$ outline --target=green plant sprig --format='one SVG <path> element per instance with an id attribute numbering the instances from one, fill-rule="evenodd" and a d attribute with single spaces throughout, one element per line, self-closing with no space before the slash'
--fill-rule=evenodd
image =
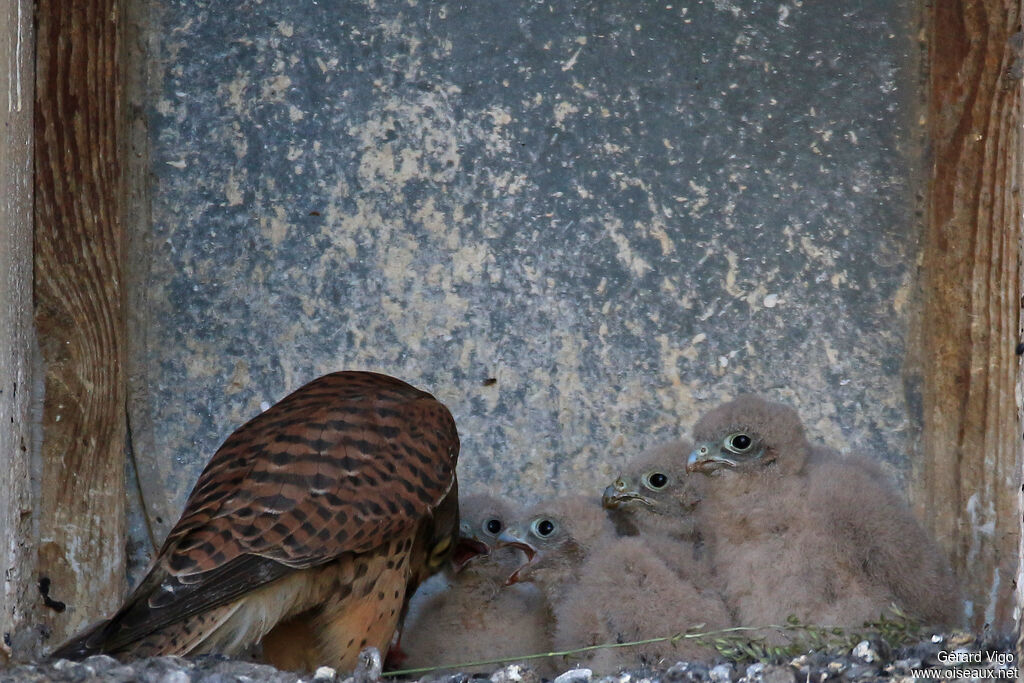
<path id="1" fill-rule="evenodd" d="M 877 635 L 893 648 L 919 641 L 922 628 L 920 623 L 905 614 L 895 606 L 890 606 L 892 617 L 882 614 L 878 619 L 865 622 L 862 629 L 848 631 L 842 628 L 821 626 L 802 622 L 792 614 L 784 624 L 773 624 L 762 626 L 741 626 L 705 631 L 700 631 L 705 625 L 699 624 L 674 635 L 627 642 L 600 644 L 573 649 L 435 666 L 395 670 L 383 673 L 386 678 L 501 664 L 553 657 L 567 657 L 597 650 L 639 646 L 670 641 L 674 645 L 681 640 L 691 640 L 714 649 L 724 658 L 732 662 L 755 661 L 777 661 L 811 651 L 841 649 L 848 650 L 871 635 Z M 770 645 L 764 637 L 749 635 L 761 631 L 782 631 L 791 641 L 784 645 Z"/>

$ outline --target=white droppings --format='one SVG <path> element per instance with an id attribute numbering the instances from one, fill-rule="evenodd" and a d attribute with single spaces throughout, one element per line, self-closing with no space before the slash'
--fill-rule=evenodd
<path id="1" fill-rule="evenodd" d="M 579 108 L 571 103 L 563 101 L 555 105 L 553 110 L 553 114 L 556 124 L 561 128 L 566 117 L 579 111 Z"/>
<path id="2" fill-rule="evenodd" d="M 1000 604 L 999 597 L 1001 584 L 1000 569 L 996 566 L 993 576 L 989 593 L 989 598 L 988 605 L 985 611 L 985 622 L 991 624 L 996 622 L 996 607 Z"/>
<path id="3" fill-rule="evenodd" d="M 11 69 L 12 78 L 8 83 L 8 112 L 22 111 L 22 83 L 23 59 L 26 51 L 23 47 L 24 32 L 23 31 L 24 23 L 22 15 L 22 1 L 17 0 L 17 8 L 15 45 L 13 51 L 13 65 Z"/>
<path id="4" fill-rule="evenodd" d="M 691 190 L 693 190 L 698 196 L 697 200 L 689 207 L 689 212 L 691 216 L 697 216 L 701 211 L 709 202 L 709 187 L 699 185 L 692 180 L 688 183 Z M 677 200 L 686 201 L 686 199 L 676 198 Z"/>
<path id="5" fill-rule="evenodd" d="M 582 48 L 580 46 L 566 62 L 564 62 L 561 68 L 562 71 L 566 71 L 570 70 L 574 67 L 581 52 Z"/>
<path id="6" fill-rule="evenodd" d="M 607 231 L 613 243 L 617 248 L 617 256 L 622 264 L 628 267 L 637 277 L 641 277 L 652 269 L 651 265 L 634 250 L 627 236 L 621 230 L 623 226 L 621 220 L 616 219 L 608 221 Z"/>
<path id="7" fill-rule="evenodd" d="M 785 23 L 790 14 L 790 8 L 785 5 L 780 5 L 778 8 L 778 15 L 777 24 L 783 27 L 788 27 L 789 25 Z"/>

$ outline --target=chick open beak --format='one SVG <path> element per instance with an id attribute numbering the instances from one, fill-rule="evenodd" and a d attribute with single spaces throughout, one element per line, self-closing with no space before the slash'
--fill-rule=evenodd
<path id="1" fill-rule="evenodd" d="M 538 555 L 537 549 L 528 543 L 522 541 L 520 537 L 505 530 L 499 534 L 495 548 L 511 547 L 521 550 L 526 556 L 526 561 L 515 570 L 508 578 L 505 583 L 506 586 L 515 584 L 520 581 L 521 573 L 529 567 L 535 562 Z"/>
<path id="2" fill-rule="evenodd" d="M 460 536 L 452 553 L 451 562 L 455 572 L 457 573 L 461 571 L 473 560 L 478 557 L 489 554 L 491 548 L 484 543 L 474 538 L 466 536 Z"/>

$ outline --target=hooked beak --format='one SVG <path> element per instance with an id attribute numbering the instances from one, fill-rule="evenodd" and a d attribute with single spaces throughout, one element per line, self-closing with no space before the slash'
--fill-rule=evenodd
<path id="1" fill-rule="evenodd" d="M 737 465 L 736 461 L 721 455 L 715 444 L 707 443 L 697 445 L 687 458 L 686 469 L 687 473 L 698 472 L 709 474 L 724 467 L 733 468 Z"/>
<path id="2" fill-rule="evenodd" d="M 632 490 L 627 490 L 627 486 L 621 478 L 618 478 L 604 490 L 602 498 L 602 507 L 608 510 L 614 510 L 633 501 L 636 501 L 649 507 L 653 507 L 652 502 L 644 496 Z"/>
<path id="3" fill-rule="evenodd" d="M 504 530 L 499 534 L 495 548 L 511 547 L 521 550 L 526 556 L 526 561 L 515 570 L 508 578 L 505 583 L 506 586 L 512 585 L 519 582 L 521 573 L 535 563 L 538 555 L 537 549 L 528 543 L 522 541 L 519 537 Z"/>

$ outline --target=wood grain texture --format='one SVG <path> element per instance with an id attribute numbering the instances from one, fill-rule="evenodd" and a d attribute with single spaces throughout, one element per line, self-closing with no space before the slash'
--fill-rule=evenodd
<path id="1" fill-rule="evenodd" d="M 122 282 L 123 236 L 120 214 L 119 132 L 120 128 L 119 25 L 120 6 L 118 0 L 40 0 L 37 11 L 36 164 L 35 270 L 36 324 L 46 369 L 43 413 L 41 534 L 39 550 L 39 575 L 50 578 L 50 599 L 67 604 L 67 610 L 43 609 L 41 621 L 50 625 L 51 644 L 116 607 L 124 590 L 124 450 L 125 442 L 124 319 Z"/>
<path id="2" fill-rule="evenodd" d="M 1020 483 L 1021 435 L 1015 393 L 1019 363 L 1014 353 L 1020 321 L 1020 259 L 1021 103 L 1019 45 L 1020 0 L 938 1 L 932 5 L 929 22 L 929 73 L 928 132 L 932 155 L 927 227 L 923 237 L 921 275 L 922 312 L 918 340 L 922 378 L 923 457 L 915 464 L 915 502 L 921 515 L 951 555 L 973 609 L 972 626 L 991 625 L 1007 632 L 1012 626 L 1019 529 L 1017 493 Z"/>
<path id="3" fill-rule="evenodd" d="M 0 7 L 0 97 L 0 188 L 0 334 L 0 452 L 5 455 L 0 472 L 0 568 L 4 569 L 0 592 L 0 664 L 32 656 L 32 642 L 20 637 L 28 620 L 29 607 L 36 596 L 34 576 L 35 556 L 33 548 L 35 495 L 31 483 L 30 397 L 32 389 L 32 82 L 34 45 L 32 27 L 32 3 L 27 0 L 15 0 Z"/>

